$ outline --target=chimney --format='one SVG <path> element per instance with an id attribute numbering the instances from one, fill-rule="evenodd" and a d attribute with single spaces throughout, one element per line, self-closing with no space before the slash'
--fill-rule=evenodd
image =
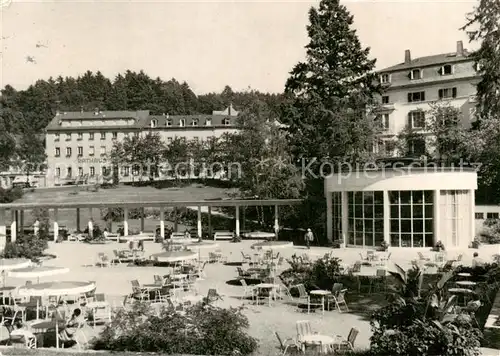
<path id="1" fill-rule="evenodd" d="M 405 62 L 403 63 L 408 64 L 412 63 L 411 62 L 411 54 L 410 50 L 405 50 Z"/>
<path id="2" fill-rule="evenodd" d="M 231 114 L 233 107 L 232 109 L 232 104 L 231 102 L 228 108 L 228 115 L 231 116 Z"/>
<path id="3" fill-rule="evenodd" d="M 457 56 L 463 56 L 464 54 L 463 42 L 461 41 L 457 41 Z"/>

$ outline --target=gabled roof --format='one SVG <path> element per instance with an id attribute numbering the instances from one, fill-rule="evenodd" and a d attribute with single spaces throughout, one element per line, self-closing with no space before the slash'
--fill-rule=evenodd
<path id="1" fill-rule="evenodd" d="M 102 111 L 86 112 L 82 111 L 78 112 L 64 112 L 56 114 L 52 120 L 51 120 L 45 130 L 71 130 L 88 128 L 89 129 L 103 129 L 106 127 L 110 126 L 118 128 L 124 127 L 131 128 L 140 128 L 146 121 L 149 115 L 149 110 L 142 110 L 138 111 Z M 133 119 L 135 122 L 131 125 L 112 126 L 112 124 L 100 126 L 86 124 L 86 121 L 99 120 L 107 121 L 108 120 L 115 120 L 118 119 Z M 65 127 L 60 124 L 64 121 L 76 121 L 78 120 L 82 121 L 82 126 Z"/>
<path id="2" fill-rule="evenodd" d="M 379 73 L 387 72 L 391 72 L 408 69 L 439 65 L 442 64 L 442 65 L 446 64 L 471 60 L 469 57 L 470 55 L 468 51 L 464 49 L 464 55 L 458 56 L 455 52 L 421 57 L 413 59 L 408 63 L 402 63 L 389 67 L 379 70 Z"/>

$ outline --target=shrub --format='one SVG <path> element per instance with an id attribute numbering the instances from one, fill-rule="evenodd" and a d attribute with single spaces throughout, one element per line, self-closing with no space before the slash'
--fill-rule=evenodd
<path id="1" fill-rule="evenodd" d="M 42 239 L 51 239 L 50 232 L 49 234 L 50 228 L 50 214 L 48 209 L 44 208 L 36 208 L 32 211 L 32 215 L 35 220 L 38 219 L 39 223 L 39 237 Z"/>
<path id="2" fill-rule="evenodd" d="M 158 313 L 145 304 L 135 303 L 130 310 L 120 310 L 109 325 L 91 342 L 93 348 L 97 350 L 129 351 L 138 352 L 159 352 L 167 354 L 222 355 L 232 355 L 235 351 L 242 355 L 248 355 L 255 351 L 258 345 L 256 340 L 246 334 L 245 330 L 248 326 L 248 319 L 242 314 L 240 309 L 223 309 L 208 305 L 198 304 L 186 308 L 184 313 L 180 313 L 172 308 L 163 308 Z"/>
<path id="3" fill-rule="evenodd" d="M 48 248 L 47 240 L 36 236 L 32 234 L 24 234 L 17 237 L 16 241 L 7 243 L 4 250 L 1 255 L 2 258 L 24 258 L 29 259 L 33 261 L 38 261 L 41 256 L 43 256 L 43 252 Z"/>
<path id="4" fill-rule="evenodd" d="M 103 233 L 101 229 L 97 224 L 93 223 L 92 236 L 88 235 L 86 236 L 88 237 L 84 240 L 87 242 L 94 241 L 101 241 L 105 239 Z M 85 235 L 86 234 L 89 234 L 89 230 L 88 226 L 87 226 L 84 231 Z"/>
<path id="5" fill-rule="evenodd" d="M 466 312 L 459 311 L 456 314 L 456 295 L 445 299 L 444 286 L 454 275 L 454 271 L 446 272 L 424 297 L 420 294 L 423 280 L 423 271 L 418 268 L 414 268 L 408 273 L 396 265 L 396 272 L 389 272 L 400 287 L 392 297 L 392 302 L 376 311 L 372 316 L 370 323 L 373 332 L 370 348 L 373 355 L 390 355 L 395 354 L 416 356 L 424 355 L 458 355 L 465 356 L 480 355 L 480 342 L 482 334 L 470 317 Z"/>
<path id="6" fill-rule="evenodd" d="M 495 244 L 500 243 L 500 220 L 496 219 L 488 219 L 483 223 L 484 225 L 482 231 L 479 233 L 480 239 L 482 242 L 490 244 Z"/>

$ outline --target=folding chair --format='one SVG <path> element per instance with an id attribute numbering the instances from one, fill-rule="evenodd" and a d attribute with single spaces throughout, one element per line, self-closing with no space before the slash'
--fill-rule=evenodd
<path id="1" fill-rule="evenodd" d="M 349 309 L 347 303 L 345 299 L 345 294 L 347 291 L 347 289 L 342 289 L 338 294 L 337 296 L 333 296 L 335 303 L 336 306 L 339 311 L 339 312 L 343 312 L 341 306 L 343 306 L 345 307 L 345 311 L 349 312 Z"/>

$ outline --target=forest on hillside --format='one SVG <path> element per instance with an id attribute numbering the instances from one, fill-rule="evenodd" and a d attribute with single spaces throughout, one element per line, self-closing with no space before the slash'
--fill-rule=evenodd
<path id="1" fill-rule="evenodd" d="M 174 78 L 166 81 L 158 77 L 153 79 L 142 71 L 134 72 L 129 70 L 111 80 L 98 71 L 94 73 L 89 71 L 78 77 L 61 77 L 38 81 L 24 90 L 17 90 L 8 84 L 1 90 L 0 103 L 0 168 L 6 168 L 14 157 L 22 161 L 25 156 L 37 161 L 43 161 L 44 148 L 43 137 L 44 129 L 58 110 L 63 111 L 93 110 L 97 107 L 101 110 L 150 110 L 151 114 L 211 114 L 213 110 L 222 110 L 232 103 L 236 110 L 241 111 L 257 100 L 266 103 L 271 111 L 277 113 L 283 98 L 281 94 L 262 93 L 250 89 L 243 92 L 235 92 L 228 85 L 219 93 L 196 95 L 186 82 L 179 81 Z M 32 158 L 39 155 L 39 159 Z"/>

